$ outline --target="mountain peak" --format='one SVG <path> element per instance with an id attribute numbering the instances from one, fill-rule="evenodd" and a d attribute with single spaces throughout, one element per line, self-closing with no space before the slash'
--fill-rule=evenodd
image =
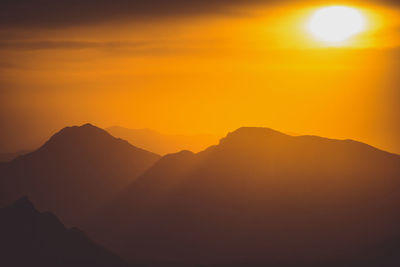
<path id="1" fill-rule="evenodd" d="M 251 140 L 252 141 L 264 140 L 272 138 L 276 138 L 289 137 L 289 136 L 278 131 L 274 130 L 270 128 L 254 127 L 242 127 L 230 133 L 225 137 L 226 138 L 221 139 L 220 144 L 228 143 L 247 142 Z"/>
<path id="2" fill-rule="evenodd" d="M 36 205 L 39 210 L 49 210 L 56 213 L 67 225 L 80 225 L 97 210 L 99 206 L 112 198 L 114 194 L 133 181 L 161 157 L 151 152 L 133 146 L 126 141 L 112 136 L 104 130 L 90 124 L 86 124 L 81 126 L 67 127 L 55 134 L 43 145 L 37 150 L 18 158 L 3 167 L 5 180 L 1 179 L 0 191 L 5 193 L 0 195 L 0 204 L 12 201 L 23 195 L 28 195 Z M 3 173 L 0 173 L 0 178 L 3 178 Z"/>
<path id="3" fill-rule="evenodd" d="M 12 208 L 16 210 L 33 211 L 35 211 L 36 210 L 33 204 L 29 199 L 28 197 L 24 196 L 17 200 L 9 206 Z"/>
<path id="4" fill-rule="evenodd" d="M 229 135 L 250 135 L 254 134 L 263 135 L 286 135 L 276 130 L 270 128 L 260 127 L 242 127 L 228 134 Z"/>
<path id="5" fill-rule="evenodd" d="M 90 127 L 99 128 L 90 123 L 87 123 L 80 126 L 81 127 Z"/>
<path id="6" fill-rule="evenodd" d="M 71 126 L 63 128 L 63 129 L 56 134 L 56 135 L 58 134 L 77 133 L 99 133 L 108 134 L 106 131 L 100 128 L 89 123 L 87 123 L 80 126 Z"/>
<path id="7" fill-rule="evenodd" d="M 91 143 L 95 140 L 103 140 L 104 143 L 106 140 L 110 140 L 115 139 L 108 132 L 100 128 L 89 123 L 79 126 L 72 126 L 66 127 L 62 129 L 51 137 L 48 141 L 43 147 L 49 146 L 52 144 L 64 144 L 68 143 L 73 142 L 74 144 L 82 142 Z"/>

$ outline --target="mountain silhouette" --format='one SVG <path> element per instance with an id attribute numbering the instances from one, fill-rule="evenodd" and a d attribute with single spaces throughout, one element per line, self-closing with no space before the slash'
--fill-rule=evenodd
<path id="1" fill-rule="evenodd" d="M 105 244 L 127 258 L 134 259 L 181 260 L 185 262 L 245 266 L 257 265 L 262 266 L 371 266 L 361 263 L 372 262 L 388 248 L 387 241 L 400 234 L 400 156 L 385 152 L 365 144 L 350 140 L 335 140 L 312 136 L 290 136 L 267 128 L 240 128 L 221 140 L 219 144 L 196 154 L 186 151 L 165 156 L 117 196 L 93 223 L 97 225 L 92 235 Z M 382 249 L 368 249 L 377 247 Z"/>
<path id="2" fill-rule="evenodd" d="M 24 197 L 9 206 L 4 208 L 0 208 L 0 265 L 12 267 L 23 266 L 31 266 L 52 267 L 56 266 L 65 267 L 88 267 L 103 266 L 101 267 L 127 266 L 121 259 L 104 248 L 95 244 L 80 231 L 76 228 L 67 229 L 56 216 L 48 212 L 41 213 L 37 211 L 30 200 Z"/>
<path id="3" fill-rule="evenodd" d="M 163 155 L 171 153 L 175 153 L 184 150 L 188 150 L 196 152 L 203 150 L 209 146 L 218 143 L 218 138 L 214 136 L 205 134 L 201 135 L 179 135 L 165 134 L 149 129 L 130 129 L 116 126 L 105 129 L 114 136 L 128 141 L 135 146 Z"/>
<path id="4" fill-rule="evenodd" d="M 51 137 L 44 145 L 34 152 L 21 156 L 14 160 L 0 165 L 0 203 L 7 204 L 25 195 L 32 199 L 39 210 L 49 210 L 56 213 L 65 224 L 82 227 L 88 218 L 100 207 L 112 198 L 123 188 L 134 180 L 155 162 L 159 159 L 159 155 L 132 146 L 126 141 L 112 137 L 108 132 L 89 124 L 78 127 L 66 127 Z"/>
<path id="5" fill-rule="evenodd" d="M 20 151 L 12 153 L 0 153 L 0 162 L 7 162 L 11 161 L 19 156 L 26 154 L 27 154 L 31 151 L 25 150 L 21 150 L 23 151 Z"/>

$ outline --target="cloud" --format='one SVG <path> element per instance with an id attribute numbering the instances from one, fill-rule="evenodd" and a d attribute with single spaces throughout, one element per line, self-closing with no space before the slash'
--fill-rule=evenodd
<path id="1" fill-rule="evenodd" d="M 33 41 L 26 41 L 22 40 L 18 41 L 0 41 L 0 48 L 3 52 L 3 58 L 7 58 L 7 53 L 11 51 L 25 52 L 24 51 L 30 52 L 34 51 L 45 52 L 52 50 L 59 50 L 70 51 L 85 50 L 100 51 L 108 53 L 113 53 L 116 55 L 132 56 L 139 55 L 147 55 L 151 56 L 168 55 L 179 53 L 183 53 L 187 50 L 175 46 L 167 41 L 159 40 L 137 41 L 70 41 L 66 40 L 58 41 L 43 40 Z M 4 64 L 0 63 L 0 69 L 5 68 L 21 68 L 21 66 Z"/>
<path id="2" fill-rule="evenodd" d="M 0 26 L 33 27 L 50 27 L 69 26 L 107 21 L 121 19 L 140 19 L 152 17 L 160 17 L 190 15 L 219 12 L 227 11 L 232 6 L 242 5 L 261 1 L 259 0 L 115 0 L 113 1 L 107 0 L 3 0 L 0 10 Z"/>
<path id="3" fill-rule="evenodd" d="M 101 42 L 79 41 L 4 41 L 0 43 L 0 49 L 21 50 L 39 50 L 62 49 L 125 49 L 123 48 L 132 49 L 138 49 L 145 48 L 153 44 L 148 42 Z"/>
<path id="4" fill-rule="evenodd" d="M 283 3 L 299 3 L 307 1 L 293 0 L 225 0 L 112 0 L 9 0 L 2 0 L 0 6 L 0 28 L 19 27 L 27 28 L 38 27 L 52 27 L 75 26 L 85 24 L 93 24 L 115 20 L 124 19 L 136 20 L 153 18 L 202 15 L 208 14 L 231 13 L 236 8 L 254 5 L 267 5 Z M 399 1 L 389 0 L 370 0 L 362 2 L 371 2 L 395 5 L 400 5 Z"/>

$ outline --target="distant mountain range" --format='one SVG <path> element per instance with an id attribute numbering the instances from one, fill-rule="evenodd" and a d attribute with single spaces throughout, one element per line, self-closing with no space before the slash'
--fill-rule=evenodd
<path id="1" fill-rule="evenodd" d="M 156 262 L 168 262 L 209 266 L 343 267 L 392 267 L 400 265 L 400 156 L 382 151 L 368 145 L 350 140 L 335 140 L 312 136 L 291 136 L 266 128 L 241 128 L 229 134 L 217 144 L 197 153 L 183 151 L 161 157 L 156 154 L 133 146 L 126 141 L 114 137 L 102 129 L 88 124 L 78 127 L 68 127 L 53 136 L 40 149 L 9 162 L 0 164 L 0 202 L 4 206 L 27 194 L 40 211 L 52 211 L 67 225 L 79 226 L 97 243 L 113 250 L 130 262 L 141 262 L 148 266 L 166 266 L 166 264 L 150 264 Z M 16 202 L 31 207 L 27 199 Z M 32 256 L 28 247 L 21 255 Z M 38 231 L 35 238 L 49 234 Z"/>
<path id="2" fill-rule="evenodd" d="M 171 153 L 175 153 L 184 150 L 189 150 L 194 152 L 198 152 L 205 149 L 210 146 L 218 143 L 218 137 L 211 135 L 177 135 L 165 134 L 149 129 L 132 129 L 116 126 L 105 129 L 114 136 L 128 141 L 135 146 L 163 155 Z"/>
<path id="3" fill-rule="evenodd" d="M 41 210 L 49 210 L 55 212 L 67 225 L 83 226 L 88 218 L 118 193 L 158 160 L 161 157 L 156 154 L 134 147 L 126 141 L 115 138 L 105 131 L 89 124 L 78 127 L 68 127 L 63 129 L 50 138 L 44 145 L 34 152 L 21 156 L 10 162 L 0 164 L 0 203 L 6 204 L 24 195 L 29 196 Z"/>
<path id="4" fill-rule="evenodd" d="M 52 267 L 120 267 L 128 265 L 117 256 L 102 247 L 95 244 L 80 231 L 76 228 L 66 228 L 59 220 L 56 216 L 48 212 L 40 213 L 27 198 L 21 198 L 9 206 L 4 208 L 0 208 L 0 265 L 10 267 L 24 267 L 29 266 Z"/>
<path id="5" fill-rule="evenodd" d="M 340 259 L 342 264 L 362 261 L 365 257 L 372 261 L 377 251 L 365 253 L 368 248 L 385 242 L 400 233 L 400 156 L 384 152 L 367 145 L 351 140 L 334 140 L 311 136 L 292 137 L 270 129 L 260 128 L 241 128 L 221 140 L 219 144 L 197 154 L 187 151 L 165 156 L 135 181 L 118 197 L 111 203 L 95 221 L 100 223 L 94 236 L 98 236 L 102 242 L 127 258 L 136 259 L 141 257 L 162 260 L 182 260 L 200 263 L 234 263 L 247 262 L 258 263 L 262 266 L 328 266 Z"/>

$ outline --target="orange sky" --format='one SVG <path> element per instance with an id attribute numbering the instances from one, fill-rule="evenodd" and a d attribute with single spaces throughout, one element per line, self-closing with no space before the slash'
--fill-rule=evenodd
<path id="1" fill-rule="evenodd" d="M 323 4 L 306 1 L 287 1 L 280 5 L 274 4 L 240 5 L 229 8 L 229 12 L 202 12 L 183 16 L 175 13 L 165 16 L 157 14 L 145 18 L 135 19 L 135 15 L 101 21 L 81 21 L 72 25 L 46 21 L 47 25 L 15 25 L 5 20 L 0 28 L 0 128 L 0 152 L 30 148 L 64 126 L 90 122 L 102 127 L 117 125 L 134 128 L 149 128 L 168 133 L 208 133 L 222 135 L 241 126 L 264 126 L 291 133 L 320 135 L 328 137 L 357 139 L 400 154 L 400 92 L 398 73 L 400 58 L 400 11 L 396 5 L 369 3 L 348 3 L 359 8 L 368 20 L 367 30 L 341 47 L 330 47 L 314 38 L 307 32 L 306 24 L 312 13 Z M 209 9 L 223 9 L 219 5 Z"/>

